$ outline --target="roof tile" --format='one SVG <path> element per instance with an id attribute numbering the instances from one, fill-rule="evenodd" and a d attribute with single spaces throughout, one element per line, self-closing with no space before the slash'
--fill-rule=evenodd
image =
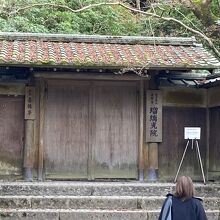
<path id="1" fill-rule="evenodd" d="M 62 66 L 72 67 L 76 66 L 91 67 L 89 66 L 112 67 L 128 67 L 132 66 L 136 67 L 157 68 L 220 68 L 220 62 L 200 45 L 196 44 L 160 44 L 158 39 L 156 44 L 150 44 L 141 42 L 141 40 L 136 43 L 117 43 L 117 39 L 112 42 L 106 42 L 106 43 L 94 41 L 89 42 L 77 40 L 62 41 L 62 39 L 56 41 L 48 39 L 32 38 L 20 39 L 13 38 L 15 39 L 1 38 L 0 43 L 0 64 L 26 65 L 35 66 L 43 65 Z"/>

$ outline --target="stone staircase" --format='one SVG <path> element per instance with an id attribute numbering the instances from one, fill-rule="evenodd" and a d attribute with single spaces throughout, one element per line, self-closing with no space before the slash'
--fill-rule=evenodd
<path id="1" fill-rule="evenodd" d="M 168 183 L 151 183 L 129 182 L 43 182 L 0 182 L 0 219 L 9 220 L 21 220 L 19 219 L 29 220 L 92 220 L 96 219 L 105 220 L 154 220 L 158 219 L 158 215 L 166 194 L 174 190 L 174 184 Z M 200 184 L 196 184 L 197 196 L 204 198 L 204 205 L 209 220 L 220 220 L 220 184 L 210 184 L 204 185 Z"/>

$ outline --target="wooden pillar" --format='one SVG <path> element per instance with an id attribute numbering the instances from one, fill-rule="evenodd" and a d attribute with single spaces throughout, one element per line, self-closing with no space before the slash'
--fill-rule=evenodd
<path id="1" fill-rule="evenodd" d="M 205 166 L 206 170 L 205 168 L 206 176 L 206 180 L 209 180 L 209 155 L 210 143 L 209 145 L 210 137 L 210 124 L 209 107 L 206 107 L 206 129 L 207 127 L 206 132 L 206 161 Z"/>
<path id="2" fill-rule="evenodd" d="M 34 139 L 35 133 L 34 134 L 35 128 L 34 130 L 35 122 L 35 87 L 31 86 L 27 86 L 25 89 L 25 134 L 24 153 L 23 163 L 24 171 L 24 179 L 28 181 L 32 181 L 33 179 L 33 174 L 32 174 L 34 163 L 34 159 L 35 141 L 35 137 Z"/>
<path id="3" fill-rule="evenodd" d="M 40 83 L 40 95 L 39 112 L 40 116 L 39 117 L 39 140 L 38 157 L 38 180 L 41 181 L 43 180 L 43 175 L 44 157 L 44 153 L 43 155 L 44 149 L 43 136 L 44 120 L 45 108 L 45 82 L 41 80 Z"/>
<path id="4" fill-rule="evenodd" d="M 158 146 L 161 141 L 162 143 L 162 95 L 161 91 L 157 89 L 157 87 L 156 83 L 153 79 L 150 85 L 150 90 L 147 91 L 147 105 L 146 110 L 147 108 L 146 119 L 146 141 L 148 144 L 148 180 L 151 181 L 157 181 L 158 179 Z"/>
<path id="5" fill-rule="evenodd" d="M 156 181 L 158 178 L 158 143 L 149 143 L 149 156 L 148 160 L 149 162 L 148 179 L 151 181 Z"/>
<path id="6" fill-rule="evenodd" d="M 34 161 L 33 155 L 34 137 L 34 120 L 25 120 L 25 138 L 24 155 L 24 159 L 23 163 L 24 169 L 24 176 L 25 180 L 32 181 L 33 179 L 32 171 L 33 167 L 33 159 Z"/>
<path id="7" fill-rule="evenodd" d="M 144 146 L 144 81 L 141 81 L 140 84 L 140 90 L 139 94 L 140 106 L 139 113 L 140 117 L 139 128 L 139 180 L 142 181 L 144 180 L 144 163 L 145 165 L 144 156 L 144 150 L 143 152 Z"/>

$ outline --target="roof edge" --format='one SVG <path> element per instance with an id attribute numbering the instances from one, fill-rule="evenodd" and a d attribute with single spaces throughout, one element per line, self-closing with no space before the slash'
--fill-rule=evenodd
<path id="1" fill-rule="evenodd" d="M 60 64 L 44 63 L 40 63 L 36 64 L 32 63 L 0 63 L 0 67 L 19 67 L 36 68 L 40 67 L 45 68 L 60 68 L 69 69 L 67 68 L 74 69 L 82 69 L 80 68 L 91 69 L 115 69 L 121 70 L 119 69 L 129 68 L 129 66 L 125 65 L 116 65 L 118 64 L 112 65 L 102 65 L 96 64 L 92 65 L 86 64 L 79 65 L 67 64 Z M 185 66 L 179 65 L 175 66 L 171 65 L 166 65 L 162 66 L 158 65 L 155 65 L 151 66 L 146 66 L 144 69 L 149 70 L 170 70 L 168 71 L 177 70 L 182 70 L 180 71 L 187 70 L 206 70 L 211 71 L 215 69 L 216 69 L 216 67 L 212 65 L 206 66 L 197 66 L 191 65 Z M 132 68 L 143 69 L 143 65 L 136 65 Z"/>
<path id="2" fill-rule="evenodd" d="M 194 46 L 198 45 L 196 40 L 195 37 L 154 37 L 132 36 L 119 36 L 97 35 L 86 35 L 64 34 L 57 34 L 35 33 L 30 33 L 10 32 L 0 32 L 0 40 L 7 40 L 11 41 L 18 40 L 31 41 L 29 40 L 40 41 L 70 42 L 87 43 L 98 43 L 121 44 L 141 44 L 164 45 L 173 45 Z"/>

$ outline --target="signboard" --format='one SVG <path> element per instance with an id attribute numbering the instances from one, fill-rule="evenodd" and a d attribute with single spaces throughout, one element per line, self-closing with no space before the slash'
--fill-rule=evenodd
<path id="1" fill-rule="evenodd" d="M 35 119 L 35 87 L 31 86 L 27 86 L 25 89 L 25 119 L 33 119 L 31 120 Z"/>
<path id="2" fill-rule="evenodd" d="M 195 139 L 199 140 L 201 135 L 201 128 L 199 127 L 185 127 L 184 130 L 184 139 Z"/>
<path id="3" fill-rule="evenodd" d="M 162 95 L 161 91 L 157 90 L 148 90 L 147 92 L 147 96 L 146 117 L 146 141 L 149 142 L 162 142 Z"/>

